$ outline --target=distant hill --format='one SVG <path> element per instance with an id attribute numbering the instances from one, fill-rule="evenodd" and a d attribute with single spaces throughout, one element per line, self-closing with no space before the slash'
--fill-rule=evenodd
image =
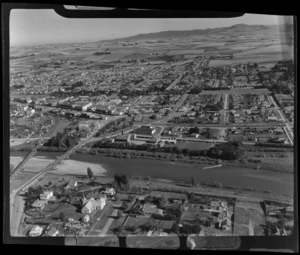
<path id="1" fill-rule="evenodd" d="M 255 25 L 238 24 L 228 27 L 217 28 L 199 29 L 194 30 L 174 31 L 165 31 L 153 33 L 139 34 L 138 35 L 110 40 L 104 40 L 100 42 L 129 41 L 134 41 L 157 40 L 163 40 L 177 38 L 181 38 L 195 36 L 201 36 L 213 34 L 220 35 L 220 34 L 229 35 L 241 34 L 245 33 L 245 35 L 252 33 L 266 31 L 278 30 L 282 32 L 285 30 L 288 33 L 293 31 L 293 24 L 278 25 L 280 26 L 274 25 Z"/>

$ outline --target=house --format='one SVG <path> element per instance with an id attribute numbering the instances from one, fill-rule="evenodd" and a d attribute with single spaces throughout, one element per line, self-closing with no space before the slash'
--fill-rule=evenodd
<path id="1" fill-rule="evenodd" d="M 45 191 L 41 194 L 40 195 L 40 200 L 46 201 L 50 199 L 53 195 L 53 192 L 51 191 Z"/>
<path id="2" fill-rule="evenodd" d="M 145 216 L 151 216 L 153 214 L 158 214 L 163 215 L 163 211 L 160 209 L 158 209 L 156 205 L 148 204 L 146 204 L 144 205 L 142 210 Z"/>
<path id="3" fill-rule="evenodd" d="M 38 199 L 35 201 L 34 202 L 31 206 L 36 209 L 40 209 L 40 210 L 44 208 L 46 203 L 48 202 L 44 200 L 38 200 Z"/>
<path id="4" fill-rule="evenodd" d="M 85 216 L 81 218 L 84 223 L 88 223 L 90 219 L 90 216 L 89 215 L 85 215 Z"/>
<path id="5" fill-rule="evenodd" d="M 114 188 L 105 188 L 107 189 L 103 192 L 107 195 L 108 195 L 112 196 L 116 193 Z"/>
<path id="6" fill-rule="evenodd" d="M 37 226 L 35 226 L 30 230 L 29 235 L 30 237 L 34 237 L 41 236 L 42 233 L 44 229 L 44 227 L 42 227 L 35 225 Z"/>
<path id="7" fill-rule="evenodd" d="M 78 185 L 77 181 L 76 181 L 72 179 L 71 179 L 65 187 L 64 189 L 66 190 L 69 189 L 73 189 Z"/>
<path id="8" fill-rule="evenodd" d="M 94 200 L 92 197 L 91 199 L 87 201 L 84 205 L 81 210 L 81 213 L 90 214 L 95 210 L 94 206 L 92 202 L 92 200 Z"/>
<path id="9" fill-rule="evenodd" d="M 138 199 L 138 201 L 143 202 L 145 201 L 145 197 L 143 196 L 139 196 Z"/>
<path id="10" fill-rule="evenodd" d="M 107 199 L 106 196 L 106 195 L 103 196 L 99 198 L 101 199 L 94 200 L 93 198 L 92 202 L 94 209 L 95 207 L 94 211 L 95 209 L 100 210 L 98 209 L 102 210 L 106 204 Z"/>
<path id="11" fill-rule="evenodd" d="M 46 236 L 50 236 L 53 237 L 57 236 L 59 233 L 58 229 L 55 227 L 51 227 L 47 233 L 46 232 Z"/>
<path id="12" fill-rule="evenodd" d="M 219 206 L 220 202 L 218 201 L 211 201 L 210 205 L 210 209 L 212 209 L 217 210 L 217 209 Z"/>

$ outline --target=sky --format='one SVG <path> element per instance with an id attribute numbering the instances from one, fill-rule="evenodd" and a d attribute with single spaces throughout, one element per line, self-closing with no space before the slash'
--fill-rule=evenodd
<path id="1" fill-rule="evenodd" d="M 70 43 L 91 42 L 109 39 L 113 39 L 125 37 L 143 33 L 148 33 L 172 30 L 186 30 L 201 29 L 231 26 L 237 24 L 241 24 L 276 25 L 287 22 L 292 23 L 292 16 L 284 16 L 249 14 L 237 18 L 199 19 L 132 19 L 72 19 L 61 17 L 52 10 L 44 10 L 16 9 L 11 11 L 10 18 L 10 46 L 21 46 L 36 45 L 58 43 Z"/>

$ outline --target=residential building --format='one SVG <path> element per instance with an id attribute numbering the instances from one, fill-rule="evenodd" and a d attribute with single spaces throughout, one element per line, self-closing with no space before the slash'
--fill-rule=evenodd
<path id="1" fill-rule="evenodd" d="M 44 208 L 47 202 L 46 200 L 35 200 L 37 201 L 33 201 L 35 202 L 31 205 L 33 208 L 40 209 L 40 210 Z"/>
<path id="2" fill-rule="evenodd" d="M 41 194 L 40 195 L 40 200 L 42 200 L 46 201 L 50 199 L 53 195 L 53 192 L 51 191 L 45 191 Z"/>
<path id="3" fill-rule="evenodd" d="M 112 196 L 116 193 L 114 188 L 105 188 L 107 189 L 103 192 L 107 195 L 108 195 Z"/>
<path id="4" fill-rule="evenodd" d="M 76 181 L 72 179 L 71 179 L 65 187 L 64 189 L 66 190 L 69 189 L 73 189 L 78 185 L 77 181 Z"/>
<path id="5" fill-rule="evenodd" d="M 43 232 L 44 228 L 37 225 L 35 226 L 30 230 L 29 235 L 30 237 L 34 237 L 41 236 L 42 232 Z"/>
<path id="6" fill-rule="evenodd" d="M 59 233 L 58 229 L 55 227 L 51 227 L 47 233 L 46 232 L 46 236 L 53 237 L 57 236 Z"/>

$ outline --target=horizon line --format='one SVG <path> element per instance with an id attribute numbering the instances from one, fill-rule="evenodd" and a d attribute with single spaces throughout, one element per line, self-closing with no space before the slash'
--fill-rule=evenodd
<path id="1" fill-rule="evenodd" d="M 123 37 L 111 38 L 95 40 L 88 41 L 74 42 L 68 42 L 54 43 L 56 42 L 48 43 L 30 44 L 16 45 L 14 46 L 10 45 L 10 48 L 28 47 L 39 46 L 58 45 L 69 44 L 75 44 L 94 43 L 98 43 L 104 41 L 123 39 L 140 35 L 155 34 L 155 33 L 181 31 L 186 31 L 205 30 L 221 28 L 227 28 L 232 27 L 237 25 L 256 26 L 276 26 L 293 25 L 293 22 L 290 23 L 280 24 L 252 24 L 238 23 L 230 26 L 220 27 L 209 28 L 205 28 L 182 30 L 183 29 L 177 30 L 165 30 L 153 32 L 144 33 L 140 33 L 132 35 L 125 36 Z"/>

